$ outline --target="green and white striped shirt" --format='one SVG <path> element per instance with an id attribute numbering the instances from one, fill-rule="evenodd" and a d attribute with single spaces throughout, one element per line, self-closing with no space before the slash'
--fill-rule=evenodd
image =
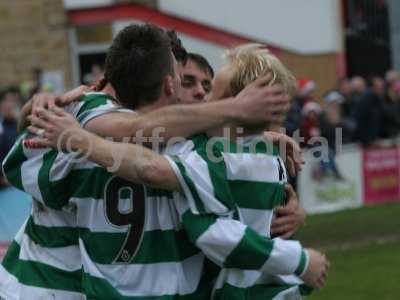
<path id="1" fill-rule="evenodd" d="M 134 299 L 138 300 L 209 299 L 214 276 L 206 271 L 207 261 L 199 248 L 216 263 L 226 268 L 239 268 L 245 270 L 261 270 L 258 264 L 263 258 L 269 272 L 276 274 L 291 274 L 296 270 L 301 273 L 301 246 L 296 242 L 272 242 L 240 221 L 241 211 L 236 208 L 235 200 L 225 186 L 217 184 L 211 186 L 218 186 L 215 196 L 201 186 L 210 187 L 210 178 L 198 176 L 188 168 L 191 157 L 195 143 L 189 141 L 174 146 L 167 150 L 177 162 L 172 163 L 181 177 L 187 199 L 183 199 L 180 194 L 147 188 L 123 180 L 109 173 L 104 169 L 88 161 L 75 162 L 66 154 L 50 150 L 25 157 L 27 149 L 13 150 L 4 166 L 5 171 L 12 183 L 34 196 L 38 209 L 34 209 L 30 218 L 14 242 L 3 264 L 5 282 L 12 282 L 16 290 L 26 290 L 15 297 L 7 284 L 0 285 L 0 290 L 11 299 L 35 299 L 52 296 L 58 299 L 81 299 L 83 293 L 90 299 Z M 100 106 L 93 100 L 85 102 L 88 111 L 95 110 Z M 220 169 L 206 161 L 206 167 L 216 167 L 212 173 L 224 177 Z M 276 199 L 281 199 L 283 189 L 276 189 Z M 21 236 L 28 236 L 30 242 L 26 247 Z M 25 171 L 34 172 L 36 177 L 26 176 Z M 21 255 L 25 248 L 31 256 L 27 257 Z M 260 258 L 255 262 L 245 256 Z M 237 244 L 241 233 L 243 243 Z M 211 239 L 205 233 L 216 234 Z M 225 234 L 218 234 L 218 228 L 222 229 Z M 220 151 L 214 149 L 215 154 L 221 156 Z M 265 187 L 260 187 L 260 192 L 266 192 Z M 42 157 L 34 163 L 36 156 Z M 38 217 L 42 223 L 36 224 Z M 35 276 L 26 276 L 30 272 Z M 35 165 L 36 171 L 30 169 Z M 41 247 L 33 251 L 34 247 Z"/>
<path id="2" fill-rule="evenodd" d="M 109 299 L 166 300 L 179 299 L 196 300 L 209 299 L 214 278 L 207 270 L 213 267 L 195 245 L 190 242 L 181 225 L 173 193 L 149 188 L 122 180 L 98 165 L 85 160 L 78 162 L 68 159 L 68 154 L 60 153 L 50 150 L 40 150 L 40 163 L 32 164 L 37 155 L 29 156 L 29 159 L 15 159 L 16 154 L 11 154 L 4 167 L 13 183 L 34 196 L 45 213 L 33 212 L 22 232 L 26 235 L 32 231 L 28 236 L 32 242 L 25 248 L 17 237 L 3 263 L 6 278 L 11 278 L 16 282 L 15 286 L 31 272 L 34 276 L 27 278 L 23 285 L 27 292 L 40 288 L 41 295 L 32 293 L 30 299 L 38 299 L 56 290 L 55 299 L 80 299 L 72 296 L 81 297 L 83 293 L 89 299 Z M 37 166 L 38 179 L 29 185 L 23 178 L 24 163 Z M 40 246 L 41 257 L 34 256 L 28 262 L 39 266 L 31 271 L 21 256 L 23 249 L 31 252 L 31 248 Z M 86 106 L 91 105 L 94 111 L 96 106 L 90 98 Z M 35 224 L 38 214 L 41 218 L 41 224 Z M 9 295 L 14 295 L 12 290 L 4 286 Z M 65 213 L 68 220 L 61 218 L 61 213 Z"/>
<path id="3" fill-rule="evenodd" d="M 181 207 L 182 220 L 191 240 L 199 247 L 208 258 L 223 268 L 215 285 L 214 292 L 214 299 L 285 299 L 290 296 L 290 299 L 301 299 L 301 295 L 308 291 L 297 276 L 304 272 L 308 263 L 308 257 L 298 241 L 288 241 L 278 238 L 270 239 L 270 227 L 273 217 L 273 211 L 276 206 L 283 205 L 285 201 L 284 184 L 286 180 L 286 172 L 282 161 L 274 149 L 269 149 L 262 139 L 253 137 L 241 144 L 235 144 L 219 139 L 209 139 L 205 136 L 197 136 L 193 140 L 173 147 L 181 149 L 181 153 L 175 150 L 178 155 L 166 156 L 180 181 L 187 203 L 187 210 Z"/>
<path id="4" fill-rule="evenodd" d="M 17 188 L 33 196 L 31 213 L 12 243 L 0 267 L 0 296 L 6 299 L 59 299 L 72 300 L 85 298 L 82 292 L 82 264 L 78 241 L 79 231 L 77 225 L 76 206 L 68 201 L 69 186 L 64 184 L 63 177 L 71 171 L 76 173 L 92 166 L 77 163 L 77 155 L 62 153 L 49 149 L 27 149 L 22 141 L 29 135 L 25 132 L 18 139 L 3 163 L 3 171 L 9 182 Z M 118 110 L 109 96 L 102 93 L 88 93 L 82 101 L 69 106 L 65 109 L 74 115 L 83 126 L 90 120 L 102 114 Z"/>
<path id="5" fill-rule="evenodd" d="M 77 182 L 73 184 L 71 202 L 75 203 L 77 208 L 77 221 L 80 229 L 79 242 L 83 266 L 83 287 L 88 299 L 162 299 L 208 299 L 211 291 L 211 278 L 204 276 L 205 259 L 201 252 L 189 240 L 181 225 L 175 205 L 175 199 L 172 193 L 156 189 L 152 189 L 120 179 L 102 168 L 97 167 L 87 172 L 74 175 Z"/>

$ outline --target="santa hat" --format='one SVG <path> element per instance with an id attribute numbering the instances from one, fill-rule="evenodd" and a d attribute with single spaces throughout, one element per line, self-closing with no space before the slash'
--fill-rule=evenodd
<path id="1" fill-rule="evenodd" d="M 317 114 L 320 114 L 322 111 L 321 106 L 317 103 L 313 101 L 309 101 L 303 106 L 302 110 L 302 114 L 303 116 L 307 116 L 309 113 L 314 112 Z"/>
<path id="2" fill-rule="evenodd" d="M 303 78 L 305 79 L 299 79 L 297 83 L 298 87 L 298 94 L 301 96 L 305 96 L 311 93 L 312 92 L 316 89 L 316 84 L 314 81 L 307 78 Z"/>

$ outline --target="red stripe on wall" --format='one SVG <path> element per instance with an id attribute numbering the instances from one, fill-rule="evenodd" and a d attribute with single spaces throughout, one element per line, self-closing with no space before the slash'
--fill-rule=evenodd
<path id="1" fill-rule="evenodd" d="M 256 42 L 265 44 L 264 42 L 255 40 L 250 38 L 231 33 L 202 24 L 166 14 L 140 5 L 132 4 L 122 4 L 110 6 L 89 9 L 75 10 L 68 11 L 68 17 L 72 25 L 86 25 L 111 22 L 119 20 L 130 19 L 134 19 L 155 24 L 162 27 L 175 29 L 177 32 L 185 34 L 225 47 L 231 47 L 243 43 Z M 279 54 L 280 48 L 267 46 L 274 54 Z"/>

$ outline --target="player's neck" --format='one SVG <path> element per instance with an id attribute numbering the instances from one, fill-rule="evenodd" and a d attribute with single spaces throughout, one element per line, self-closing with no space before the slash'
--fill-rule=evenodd
<path id="1" fill-rule="evenodd" d="M 100 91 L 107 94 L 113 97 L 114 98 L 116 98 L 116 94 L 114 88 L 112 87 L 110 83 L 109 83 Z"/>

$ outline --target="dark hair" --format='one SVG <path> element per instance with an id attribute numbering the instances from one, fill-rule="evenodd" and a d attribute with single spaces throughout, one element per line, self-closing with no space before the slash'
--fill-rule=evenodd
<path id="1" fill-rule="evenodd" d="M 178 37 L 175 31 L 176 30 L 171 30 L 167 31 L 168 38 L 170 38 L 172 51 L 176 60 L 181 63 L 185 64 L 187 60 L 187 56 L 188 54 L 186 50 L 183 46 L 181 41 Z"/>
<path id="2" fill-rule="evenodd" d="M 187 58 L 188 62 L 190 60 L 194 62 L 203 72 L 208 73 L 206 72 L 210 73 L 210 74 L 213 79 L 214 75 L 214 71 L 210 64 L 209 63 L 206 58 L 199 54 L 195 53 L 189 53 L 187 54 Z"/>
<path id="3" fill-rule="evenodd" d="M 173 74 L 173 68 L 170 39 L 163 29 L 150 24 L 142 25 L 135 24 L 126 27 L 118 33 L 108 51 L 105 64 L 105 79 L 112 85 L 121 104 L 127 108 L 134 109 L 144 104 L 148 104 L 154 102 L 160 97 L 163 78 L 169 74 Z"/>
<path id="4" fill-rule="evenodd" d="M 5 100 L 7 95 L 10 94 L 18 94 L 20 97 L 20 91 L 18 87 L 16 86 L 9 86 L 2 89 L 0 89 L 0 103 L 4 101 L 2 100 Z"/>

